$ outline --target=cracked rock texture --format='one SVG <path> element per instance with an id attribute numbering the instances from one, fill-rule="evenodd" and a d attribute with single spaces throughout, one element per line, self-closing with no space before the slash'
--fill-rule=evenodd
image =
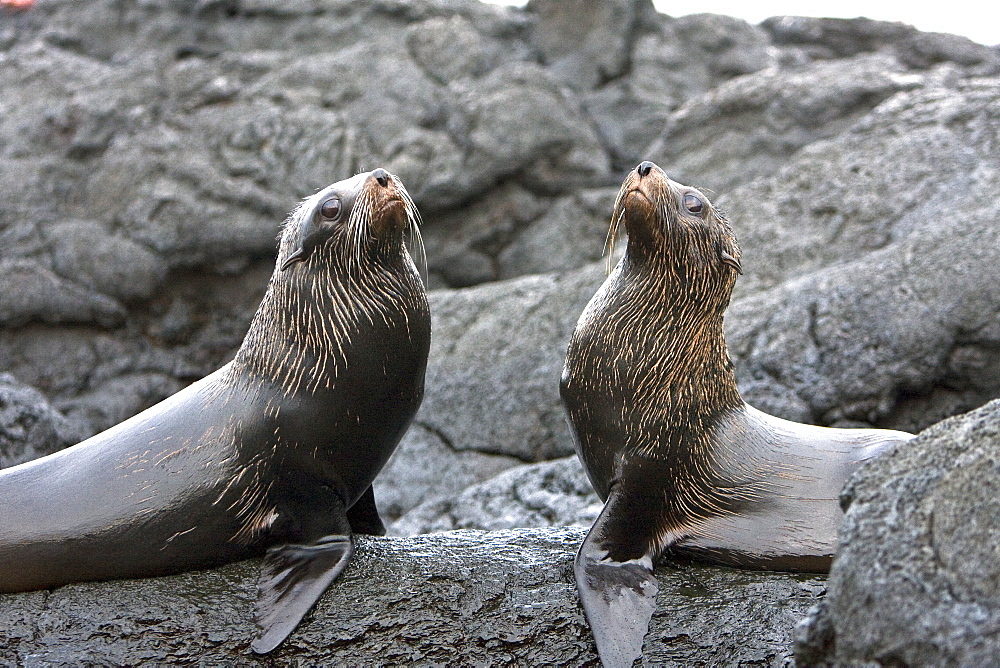
<path id="1" fill-rule="evenodd" d="M 79 664 L 147 666 L 190 662 L 229 665 L 295 666 L 318 661 L 328 665 L 444 664 L 453 665 L 581 665 L 597 663 L 594 644 L 576 599 L 571 560 L 584 531 L 571 528 L 488 532 L 455 532 L 408 538 L 361 538 L 352 564 L 286 642 L 273 655 L 263 658 L 250 653 L 257 570 L 255 561 L 167 578 L 73 585 L 53 591 L 0 596 L 0 663 L 72 667 Z M 645 657 L 650 663 L 664 665 L 783 665 L 789 660 L 791 627 L 824 590 L 822 577 L 754 572 L 681 564 L 664 564 L 658 569 L 659 605 L 646 640 Z"/>
<path id="2" fill-rule="evenodd" d="M 578 315 L 604 277 L 607 222 L 624 171 L 653 158 L 676 180 L 711 189 L 713 201 L 727 210 L 742 247 L 744 270 L 726 318 L 726 331 L 741 390 L 751 404 L 785 418 L 825 425 L 890 427 L 916 431 L 1000 396 L 1000 284 L 995 280 L 1000 226 L 1000 53 L 996 48 L 884 21 L 775 17 L 757 25 L 717 15 L 664 16 L 646 0 L 532 0 L 525 9 L 486 5 L 473 0 L 167 1 L 45 0 L 24 11 L 0 10 L 0 453 L 0 467 L 50 452 L 122 421 L 224 364 L 239 344 L 268 282 L 279 224 L 298 199 L 358 171 L 382 166 L 400 175 L 422 211 L 434 329 L 424 405 L 375 487 L 389 530 L 398 535 L 442 529 L 587 524 L 597 504 L 576 461 L 557 392 L 563 354 Z"/>
<path id="3" fill-rule="evenodd" d="M 997 558 L 1000 527 L 1000 401 L 994 401 L 976 411 L 944 421 L 924 431 L 919 438 L 862 467 L 849 482 L 841 497 L 847 511 L 838 551 L 830 574 L 828 595 L 796 629 L 796 658 L 806 665 L 856 666 L 870 661 L 883 665 L 987 666 L 1000 662 L 1000 564 Z"/>

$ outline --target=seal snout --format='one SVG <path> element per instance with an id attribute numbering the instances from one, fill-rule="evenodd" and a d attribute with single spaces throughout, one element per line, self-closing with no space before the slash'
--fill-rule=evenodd
<path id="1" fill-rule="evenodd" d="M 653 162 L 649 161 L 644 161 L 639 164 L 636 170 L 640 178 L 647 176 L 652 170 L 656 166 Z"/>
<path id="2" fill-rule="evenodd" d="M 390 177 L 389 173 L 382 168 L 377 168 L 371 173 L 371 177 L 375 179 L 382 187 L 387 187 L 389 183 Z"/>

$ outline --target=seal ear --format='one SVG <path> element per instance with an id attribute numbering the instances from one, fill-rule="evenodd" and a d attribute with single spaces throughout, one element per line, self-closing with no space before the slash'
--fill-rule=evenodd
<path id="1" fill-rule="evenodd" d="M 285 271 L 290 266 L 295 263 L 305 261 L 306 254 L 304 249 L 300 247 L 283 262 L 280 268 L 281 271 Z"/>
<path id="2" fill-rule="evenodd" d="M 253 642 L 251 646 L 254 653 L 263 654 L 271 651 L 283 642 L 322 595 L 330 584 L 346 567 L 353 554 L 353 537 L 344 535 L 333 535 L 320 538 L 315 543 L 306 545 L 290 544 L 270 548 L 264 557 L 258 583 L 258 594 L 256 621 L 262 632 Z"/>
<path id="3" fill-rule="evenodd" d="M 742 275 L 743 273 L 740 261 L 724 250 L 720 248 L 718 250 L 720 261 L 724 264 L 730 267 L 738 273 L 736 274 Z"/>

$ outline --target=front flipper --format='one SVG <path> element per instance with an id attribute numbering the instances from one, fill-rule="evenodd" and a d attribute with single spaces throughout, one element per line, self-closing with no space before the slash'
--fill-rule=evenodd
<path id="1" fill-rule="evenodd" d="M 661 551 L 655 543 L 659 533 L 654 530 L 654 510 L 646 503 L 627 503 L 613 489 L 609 499 L 578 552 L 574 565 L 575 579 L 585 614 L 595 639 L 600 658 L 606 668 L 629 667 L 642 655 L 643 640 L 656 605 L 658 588 L 652 565 Z"/>
<path id="2" fill-rule="evenodd" d="M 384 536 L 387 531 L 379 515 L 375 502 L 372 486 L 369 486 L 365 492 L 347 512 L 347 517 L 353 533 L 377 536 Z"/>
<path id="3" fill-rule="evenodd" d="M 329 535 L 321 538 L 309 545 L 289 544 L 270 548 L 264 557 L 259 578 L 256 620 L 261 632 L 252 644 L 253 651 L 262 654 L 269 652 L 279 645 L 294 629 L 331 583 L 345 569 L 353 554 L 353 538 L 348 535 Z"/>

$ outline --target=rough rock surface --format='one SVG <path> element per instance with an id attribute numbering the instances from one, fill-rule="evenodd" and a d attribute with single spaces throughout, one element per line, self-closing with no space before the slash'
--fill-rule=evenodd
<path id="1" fill-rule="evenodd" d="M 68 419 L 52 407 L 41 393 L 16 381 L 11 375 L 0 373 L 0 469 L 34 459 L 75 443 L 88 435 L 83 426 Z"/>
<path id="2" fill-rule="evenodd" d="M 984 277 L 995 217 L 997 50 L 887 22 L 779 18 L 754 26 L 725 16 L 661 16 L 644 0 L 603 0 L 581 21 L 565 3 L 537 0 L 521 11 L 467 0 L 184 3 L 155 0 L 138 5 L 54 0 L 5 16 L 0 31 L 0 281 L 0 370 L 43 392 L 57 409 L 97 431 L 118 422 L 223 364 L 238 344 L 266 283 L 277 226 L 296 198 L 358 169 L 383 165 L 401 174 L 424 213 L 431 286 L 486 286 L 435 295 L 435 345 L 420 424 L 448 450 L 539 461 L 571 452 L 553 387 L 568 334 L 598 276 L 607 218 L 622 169 L 651 156 L 677 178 L 716 189 L 744 244 L 747 269 L 729 317 L 730 338 L 748 399 L 783 416 L 824 423 L 870 423 L 915 429 L 996 396 L 995 295 Z M 476 483 L 512 462 L 503 458 L 484 468 Z M 872 310 L 893 316 L 880 329 Z"/>
<path id="3" fill-rule="evenodd" d="M 0 663 L 55 666 L 88 664 L 144 666 L 189 663 L 287 666 L 319 662 L 330 665 L 442 664 L 455 665 L 580 665 L 596 663 L 595 649 L 572 583 L 572 558 L 583 533 L 581 529 L 540 529 L 499 532 L 458 532 L 404 539 L 360 539 L 354 561 L 287 641 L 267 658 L 249 652 L 257 572 L 256 562 L 244 562 L 219 569 L 166 578 L 74 585 L 52 591 L 0 596 Z M 785 665 L 790 657 L 791 627 L 824 590 L 822 577 L 756 573 L 667 562 L 657 568 L 660 594 L 643 654 L 649 663 L 663 665 Z"/>
<path id="4" fill-rule="evenodd" d="M 994 401 L 980 409 L 933 426 L 915 440 L 862 467 L 849 482 L 841 498 L 847 512 L 830 578 L 828 596 L 797 629 L 796 655 L 801 664 L 853 666 L 868 662 L 889 665 L 985 666 L 1000 663 L 1000 561 L 997 557 L 1000 540 L 1000 401 Z"/>
<path id="5" fill-rule="evenodd" d="M 1000 50 L 886 21 L 777 17 L 756 25 L 708 13 L 675 18 L 656 13 L 647 0 L 532 0 L 524 10 L 466 0 L 177 1 L 47 0 L 20 12 L 0 12 L 0 375 L 0 467 L 49 451 L 119 422 L 224 364 L 239 345 L 273 268 L 277 227 L 298 198 L 357 171 L 383 165 L 401 176 L 423 212 L 434 330 L 425 404 L 376 486 L 380 505 L 396 531 L 585 522 L 593 502 L 574 459 L 545 463 L 573 452 L 556 390 L 566 342 L 585 303 L 601 281 L 607 221 L 622 173 L 644 159 L 655 159 L 677 180 L 713 189 L 713 201 L 727 209 L 744 251 L 744 267 L 726 323 L 741 390 L 751 404 L 783 417 L 820 424 L 894 427 L 915 431 L 1000 396 L 1000 288 L 994 279 L 1000 214 Z M 140 628 L 124 622 L 106 637 Z"/>
<path id="6" fill-rule="evenodd" d="M 574 456 L 513 468 L 481 483 L 469 487 L 457 494 L 440 495 L 415 507 L 390 526 L 390 533 L 401 536 L 462 529 L 497 530 L 520 527 L 563 526 L 591 527 L 604 505 L 594 491 L 578 458 Z"/>

